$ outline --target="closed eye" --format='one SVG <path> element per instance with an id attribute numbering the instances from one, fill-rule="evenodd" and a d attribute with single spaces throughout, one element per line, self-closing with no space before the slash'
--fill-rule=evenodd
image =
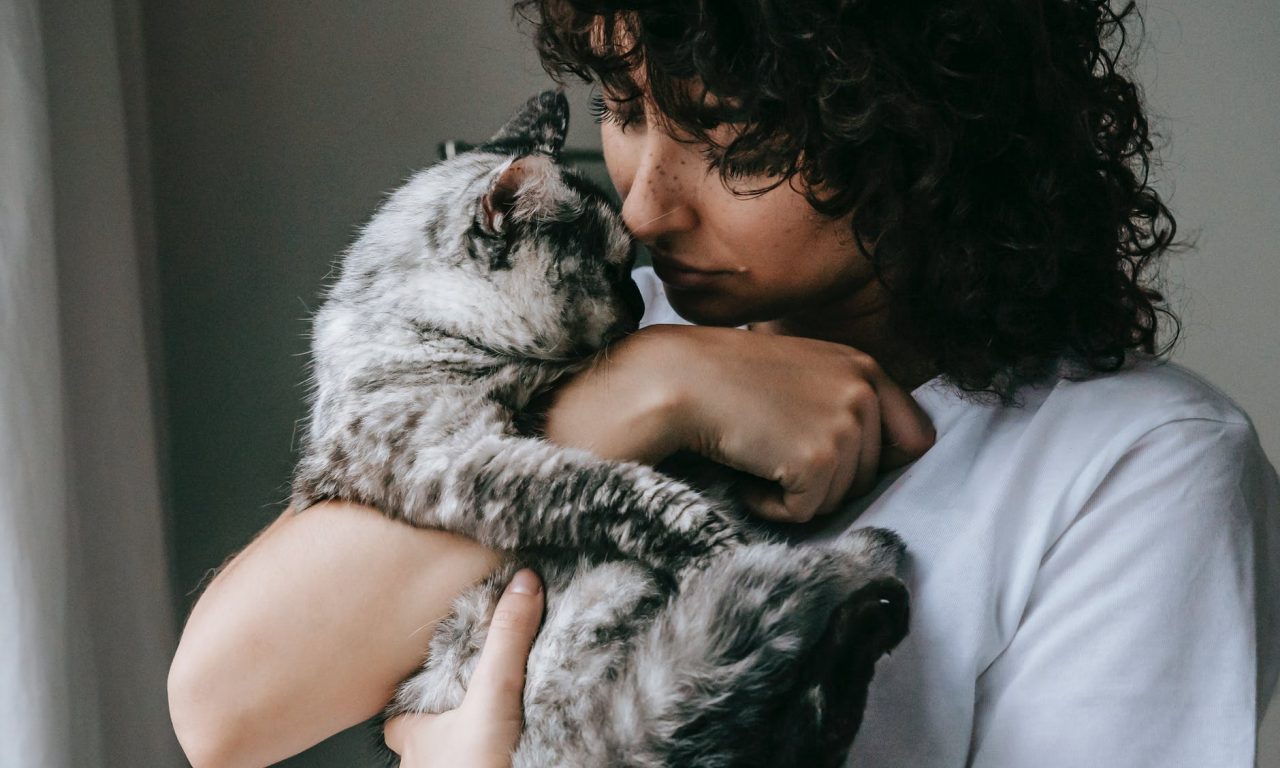
<path id="1" fill-rule="evenodd" d="M 591 98 L 590 107 L 590 112 L 595 123 L 600 124 L 607 122 L 615 124 L 623 131 L 644 123 L 644 110 L 638 106 L 639 99 L 618 103 L 617 107 L 609 107 L 601 93 L 594 93 Z"/>

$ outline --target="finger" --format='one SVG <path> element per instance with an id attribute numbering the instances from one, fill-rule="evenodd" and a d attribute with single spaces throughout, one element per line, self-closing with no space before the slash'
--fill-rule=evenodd
<path id="1" fill-rule="evenodd" d="M 912 396 L 894 381 L 876 364 L 867 369 L 868 379 L 876 388 L 879 400 L 882 443 L 879 460 L 879 470 L 892 469 L 909 463 L 920 457 L 934 444 L 936 433 L 929 416 Z"/>
<path id="2" fill-rule="evenodd" d="M 841 503 L 859 477 L 862 451 L 860 446 L 855 445 L 842 452 L 837 458 L 837 464 L 832 474 L 831 479 L 822 501 L 814 511 L 813 517 L 821 517 L 832 513 L 840 508 Z"/>
<path id="3" fill-rule="evenodd" d="M 386 746 L 398 755 L 404 755 L 411 734 L 428 726 L 434 718 L 440 716 L 432 714 L 403 714 L 395 717 L 387 721 L 384 726 L 384 739 Z"/>
<path id="4" fill-rule="evenodd" d="M 742 481 L 738 488 L 739 498 L 754 515 L 768 521 L 788 523 L 801 521 L 793 519 L 793 513 L 783 504 L 783 492 L 777 484 L 757 477 Z"/>
<path id="5" fill-rule="evenodd" d="M 735 496 L 753 515 L 769 521 L 787 523 L 804 522 L 797 518 L 794 510 L 784 503 L 785 486 L 780 482 L 768 478 L 777 476 L 776 463 L 772 461 L 773 457 L 765 452 L 737 451 L 733 452 L 715 451 L 707 455 L 709 459 L 738 471 L 734 484 Z M 755 457 L 768 456 L 769 462 L 755 464 L 733 461 L 734 456 Z M 707 443 L 713 447 L 719 443 Z"/>
<path id="6" fill-rule="evenodd" d="M 544 604 L 544 593 L 538 576 L 529 568 L 516 573 L 496 605 L 487 636 L 468 689 L 463 707 L 476 709 L 483 717 L 514 725 L 516 735 L 521 721 L 522 697 L 528 655 L 541 620 Z"/>
<path id="7" fill-rule="evenodd" d="M 794 518 L 792 510 L 788 509 L 783 502 L 783 490 L 779 484 L 765 478 L 764 473 L 769 470 L 759 467 L 755 468 L 738 464 L 730 464 L 722 458 L 716 460 L 734 469 L 738 470 L 739 474 L 734 481 L 733 491 L 738 500 L 756 517 L 775 522 L 800 522 Z"/>
<path id="8" fill-rule="evenodd" d="M 782 503 L 791 512 L 791 519 L 797 522 L 806 522 L 812 519 L 828 496 L 839 459 L 838 447 L 822 448 L 806 457 L 804 461 L 797 465 L 801 471 L 790 475 L 782 474 L 774 479 L 783 487 Z"/>
<path id="9" fill-rule="evenodd" d="M 839 501 L 851 496 L 856 497 L 864 495 L 873 489 L 878 478 L 883 450 L 883 439 L 881 415 L 881 406 L 878 399 L 868 398 L 859 402 L 859 416 L 863 430 L 856 457 L 856 470 L 853 479 L 845 489 Z"/>
<path id="10" fill-rule="evenodd" d="M 874 388 L 869 385 L 850 400 L 849 422 L 840 433 L 844 438 L 836 453 L 837 465 L 825 498 L 816 512 L 818 516 L 829 514 L 839 508 L 845 498 L 853 491 L 866 492 L 860 489 L 866 484 L 866 463 L 868 452 L 878 456 L 879 444 L 881 439 L 878 403 Z"/>
<path id="11" fill-rule="evenodd" d="M 836 456 L 834 465 L 821 500 L 813 512 L 814 517 L 823 516 L 829 514 L 837 509 L 850 486 L 857 479 L 861 448 L 855 444 L 839 452 Z"/>

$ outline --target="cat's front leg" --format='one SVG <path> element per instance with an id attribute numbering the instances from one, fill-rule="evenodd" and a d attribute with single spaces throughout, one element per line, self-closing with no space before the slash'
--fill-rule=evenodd
<path id="1" fill-rule="evenodd" d="M 408 484 L 399 495 L 406 502 L 398 512 L 409 522 L 419 526 L 441 528 L 469 536 L 490 547 L 507 550 L 535 548 L 569 549 L 635 558 L 662 568 L 702 559 L 744 539 L 746 528 L 732 511 L 681 482 L 639 463 L 606 461 L 586 451 L 558 446 L 538 439 L 494 435 L 453 451 L 444 473 L 421 471 L 423 461 L 397 482 Z"/>

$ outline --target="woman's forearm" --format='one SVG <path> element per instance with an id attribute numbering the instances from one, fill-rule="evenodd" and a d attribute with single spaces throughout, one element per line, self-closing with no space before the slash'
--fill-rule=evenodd
<path id="1" fill-rule="evenodd" d="M 440 532 L 420 530 L 390 520 L 370 508 L 337 502 L 318 505 L 301 514 L 284 513 L 212 581 L 191 612 L 169 674 L 170 713 L 180 742 L 195 767 L 263 766 L 279 761 L 379 712 L 395 686 L 421 663 L 434 623 L 447 613 L 455 595 L 493 570 L 500 556 L 468 540 Z"/>

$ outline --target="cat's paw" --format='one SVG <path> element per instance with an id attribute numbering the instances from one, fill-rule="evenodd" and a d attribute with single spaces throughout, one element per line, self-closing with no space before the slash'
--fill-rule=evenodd
<path id="1" fill-rule="evenodd" d="M 898 576 L 907 559 L 906 545 L 898 534 L 885 528 L 865 527 L 852 530 L 842 535 L 829 545 L 852 558 L 859 567 L 867 570 L 872 578 Z"/>
<path id="2" fill-rule="evenodd" d="M 817 686 L 822 703 L 818 754 L 804 764 L 834 768 L 845 764 L 845 757 L 861 724 L 867 694 L 877 659 L 890 652 L 906 637 L 909 627 L 909 597 L 905 586 L 897 578 L 879 578 L 856 590 L 833 613 L 822 637 L 814 647 L 811 658 L 824 660 L 818 664 Z"/>
<path id="3" fill-rule="evenodd" d="M 645 529 L 644 535 L 629 537 L 632 551 L 627 553 L 653 566 L 667 571 L 678 570 L 686 566 L 708 562 L 721 553 L 747 543 L 748 530 L 739 517 L 724 507 L 693 492 L 681 492 L 674 495 L 656 510 L 655 517 L 642 524 Z"/>
<path id="4" fill-rule="evenodd" d="M 747 529 L 742 519 L 727 506 L 698 493 L 688 493 L 681 496 L 676 503 L 668 506 L 662 513 L 664 524 L 671 530 L 683 536 L 708 553 L 714 553 L 746 542 Z"/>

